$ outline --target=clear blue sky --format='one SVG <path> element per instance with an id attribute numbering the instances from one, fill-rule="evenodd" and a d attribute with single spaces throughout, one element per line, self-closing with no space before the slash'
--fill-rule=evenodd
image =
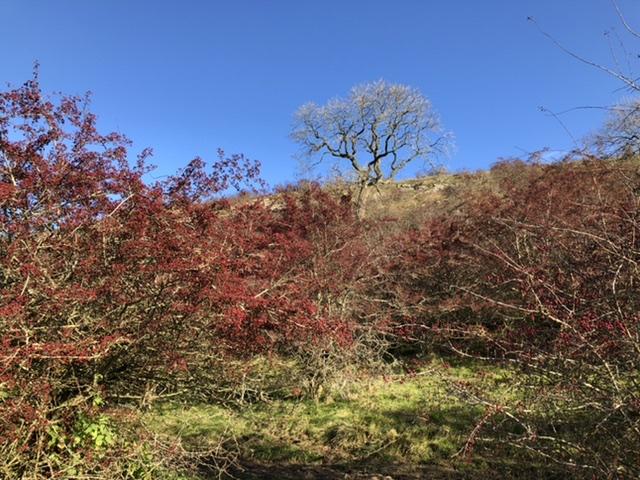
<path id="1" fill-rule="evenodd" d="M 614 26 L 631 52 L 637 53 L 640 43 L 625 36 L 609 0 L 271 0 L 55 0 L 0 0 L 0 82 L 18 85 L 30 77 L 33 61 L 39 60 L 44 89 L 72 93 L 94 92 L 93 108 L 103 129 L 122 131 L 134 140 L 136 149 L 152 146 L 159 174 L 170 173 L 197 154 L 211 158 L 218 147 L 262 160 L 265 179 L 274 184 L 294 179 L 296 147 L 288 138 L 294 110 L 305 101 L 321 102 L 346 92 L 355 84 L 382 78 L 416 87 L 431 99 L 445 126 L 456 135 L 457 150 L 446 162 L 451 170 L 485 168 L 499 157 L 515 155 L 547 146 L 559 150 L 570 148 L 573 142 L 557 121 L 538 111 L 539 105 L 557 111 L 584 105 L 607 105 L 624 95 L 616 81 L 565 56 L 525 20 L 533 15 L 541 26 L 577 52 L 598 61 L 613 63 L 604 32 Z M 561 117 L 577 138 L 599 125 L 602 115 L 599 111 L 579 111 Z M 636 0 L 619 0 L 631 22 L 640 27 L 640 6 Z"/>

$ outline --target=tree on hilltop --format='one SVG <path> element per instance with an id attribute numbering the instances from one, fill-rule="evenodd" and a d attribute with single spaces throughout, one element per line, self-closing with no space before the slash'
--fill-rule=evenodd
<path id="1" fill-rule="evenodd" d="M 316 165 L 329 157 L 350 165 L 356 176 L 360 198 L 365 188 L 393 179 L 411 162 L 422 160 L 433 165 L 436 155 L 446 150 L 450 142 L 450 135 L 443 131 L 439 118 L 428 99 L 416 89 L 405 85 L 387 83 L 383 79 L 375 82 L 354 86 L 346 98 L 336 98 L 321 106 L 311 102 L 301 106 L 295 114 L 295 125 L 291 136 L 302 148 L 302 153 L 308 157 L 317 158 Z"/>

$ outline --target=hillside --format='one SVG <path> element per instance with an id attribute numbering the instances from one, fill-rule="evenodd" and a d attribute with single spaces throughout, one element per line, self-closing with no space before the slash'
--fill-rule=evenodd
<path id="1" fill-rule="evenodd" d="M 637 156 L 598 160 L 587 155 L 550 166 L 514 160 L 497 164 L 488 172 L 428 177 L 370 188 L 363 208 L 357 208 L 345 185 L 304 183 L 284 188 L 269 196 L 226 197 L 233 187 L 260 185 L 258 165 L 241 155 L 220 156 L 210 165 L 198 157 L 175 175 L 153 183 L 146 182 L 145 154 L 130 164 L 127 139 L 117 134 L 101 135 L 78 97 L 51 102 L 41 94 L 37 79 L 0 96 L 5 118 L 0 135 L 0 479 L 127 479 L 286 478 L 419 478 L 428 475 L 437 478 L 638 478 L 640 472 L 640 170 Z"/>

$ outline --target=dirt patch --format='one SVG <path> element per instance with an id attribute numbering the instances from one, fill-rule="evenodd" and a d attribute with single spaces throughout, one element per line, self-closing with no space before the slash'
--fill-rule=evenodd
<path id="1" fill-rule="evenodd" d="M 293 464 L 263 464 L 246 462 L 242 464 L 241 469 L 237 469 L 231 474 L 238 480 L 366 480 L 418 480 L 422 479 L 447 480 L 460 479 L 464 478 L 460 473 L 443 467 L 431 466 L 412 467 L 401 465 L 315 465 Z"/>

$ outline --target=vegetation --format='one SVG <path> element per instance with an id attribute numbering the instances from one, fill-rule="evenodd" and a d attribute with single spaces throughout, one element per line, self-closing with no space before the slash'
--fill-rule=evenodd
<path id="1" fill-rule="evenodd" d="M 583 152 L 554 165 L 516 160 L 502 162 L 480 174 L 435 177 L 379 188 L 380 204 L 359 217 L 348 191 L 306 183 L 264 195 L 257 164 L 240 155 L 220 155 L 210 168 L 199 158 L 172 177 L 157 184 L 144 183 L 146 151 L 131 166 L 124 136 L 99 133 L 83 98 L 47 97 L 42 94 L 36 77 L 23 86 L 0 94 L 0 472 L 2 478 L 204 478 L 229 474 L 251 478 L 291 478 L 286 465 L 309 469 L 319 479 L 367 471 L 403 478 L 542 474 L 559 478 L 637 478 L 640 473 L 640 335 L 639 294 L 640 160 L 630 149 L 605 160 Z M 253 192 L 249 197 L 225 198 L 231 188 Z"/>
<path id="2" fill-rule="evenodd" d="M 490 389 L 497 398 L 513 398 L 515 393 L 510 385 L 511 372 L 507 369 L 489 368 L 477 364 L 451 365 L 438 358 L 420 362 L 414 372 L 389 372 L 383 376 L 359 376 L 342 385 L 334 385 L 319 399 L 293 399 L 284 395 L 276 396 L 268 401 L 244 405 L 182 405 L 171 403 L 162 404 L 144 417 L 148 428 L 168 437 L 176 437 L 192 448 L 200 448 L 207 442 L 225 442 L 239 457 L 252 459 L 273 475 L 288 475 L 283 465 L 290 465 L 289 475 L 306 466 L 320 463 L 325 465 L 325 476 L 341 478 L 353 468 L 395 474 L 402 467 L 405 476 L 418 479 L 426 470 L 435 478 L 514 470 L 513 462 L 505 455 L 501 458 L 465 457 L 465 447 L 469 431 L 485 414 L 482 406 L 469 404 L 455 394 L 454 385 L 463 384 Z M 524 461 L 520 468 L 521 474 L 552 470 Z M 453 469 L 450 457 L 458 457 L 462 460 Z M 282 364 L 278 375 L 286 376 Z M 296 367 L 288 362 L 286 370 Z"/>

